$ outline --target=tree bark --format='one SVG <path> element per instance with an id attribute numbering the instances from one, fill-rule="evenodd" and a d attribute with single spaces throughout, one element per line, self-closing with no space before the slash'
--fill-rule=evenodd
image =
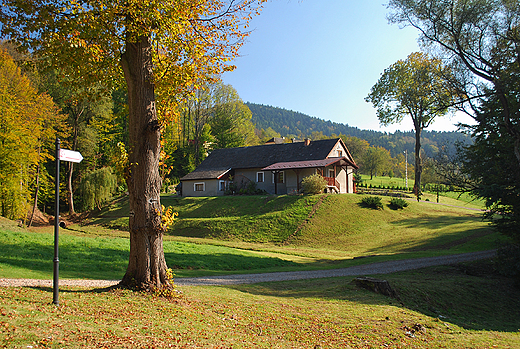
<path id="1" fill-rule="evenodd" d="M 40 184 L 39 180 L 40 174 L 40 170 L 41 166 L 40 164 L 41 144 L 41 140 L 39 140 L 38 151 L 38 159 L 37 166 L 35 192 L 35 196 L 30 220 L 27 227 L 31 227 L 33 222 L 34 216 L 38 201 L 38 196 Z"/>
<path id="2" fill-rule="evenodd" d="M 73 188 L 72 184 L 73 174 L 73 162 L 68 162 L 67 187 L 67 200 L 69 208 L 69 214 L 74 215 L 75 213 L 73 195 Z M 78 111 L 74 106 L 72 109 L 74 114 L 73 125 L 73 146 L 71 150 L 76 151 L 77 147 L 79 127 L 79 121 L 85 109 L 85 106 L 80 106 Z"/>
<path id="3" fill-rule="evenodd" d="M 126 43 L 126 50 L 122 56 L 121 63 L 128 89 L 130 156 L 130 174 L 127 180 L 129 192 L 130 214 L 129 222 L 130 238 L 130 254 L 128 268 L 120 284 L 128 286 L 136 286 L 141 289 L 150 289 L 170 286 L 166 274 L 166 265 L 163 248 L 163 238 L 164 230 L 161 224 L 161 210 L 160 197 L 161 179 L 159 173 L 160 139 L 160 128 L 156 112 L 152 65 L 152 50 L 150 37 L 146 36 L 134 38 L 127 36 Z"/>
<path id="4" fill-rule="evenodd" d="M 74 215 L 75 213 L 73 197 L 72 176 L 73 178 L 73 163 L 69 161 L 68 166 L 69 164 L 68 172 L 67 177 L 68 175 L 67 182 L 67 198 L 69 209 L 69 213 L 70 215 Z"/>

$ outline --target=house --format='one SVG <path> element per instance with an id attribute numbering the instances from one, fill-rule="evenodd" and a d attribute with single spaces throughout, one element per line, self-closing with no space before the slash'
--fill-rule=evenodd
<path id="1" fill-rule="evenodd" d="M 245 187 L 253 182 L 257 188 L 272 194 L 288 194 L 300 192 L 302 178 L 317 173 L 323 176 L 328 182 L 328 191 L 340 193 L 354 193 L 353 172 L 358 167 L 341 138 L 333 139 L 312 141 L 308 139 L 299 142 L 283 143 L 276 139 L 264 145 L 247 147 L 216 149 L 192 172 L 181 178 L 182 188 L 182 196 L 218 196 L 223 195 L 231 182 L 240 187 Z"/>

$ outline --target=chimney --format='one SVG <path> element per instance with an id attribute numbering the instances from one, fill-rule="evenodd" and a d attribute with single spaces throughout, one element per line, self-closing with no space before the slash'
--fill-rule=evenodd
<path id="1" fill-rule="evenodd" d="M 304 143 L 305 146 L 309 146 L 311 142 L 311 139 L 309 138 L 305 138 Z"/>

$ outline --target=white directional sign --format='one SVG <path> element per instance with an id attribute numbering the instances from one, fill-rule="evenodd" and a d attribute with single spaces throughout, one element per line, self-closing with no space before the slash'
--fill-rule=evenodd
<path id="1" fill-rule="evenodd" d="M 83 159 L 83 157 L 79 152 L 65 149 L 60 149 L 60 157 L 59 155 L 60 160 L 65 161 L 77 163 L 81 162 Z"/>

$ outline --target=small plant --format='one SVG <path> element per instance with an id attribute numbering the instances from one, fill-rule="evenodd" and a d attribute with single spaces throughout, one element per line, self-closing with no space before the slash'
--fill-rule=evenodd
<path id="1" fill-rule="evenodd" d="M 396 210 L 399 209 L 403 209 L 409 205 L 407 201 L 401 198 L 392 198 L 390 201 L 390 206 L 391 208 Z"/>
<path id="2" fill-rule="evenodd" d="M 176 289 L 174 282 L 174 278 L 175 274 L 174 274 L 172 269 L 168 268 L 166 271 L 166 277 L 168 281 L 168 284 L 160 288 L 156 288 L 153 290 L 153 294 L 158 297 L 169 298 L 175 298 L 179 297 L 179 294 Z"/>
<path id="3" fill-rule="evenodd" d="M 302 189 L 303 193 L 310 194 L 318 194 L 323 192 L 327 187 L 327 181 L 320 175 L 318 174 L 314 174 L 304 178 L 302 181 Z"/>
<path id="4" fill-rule="evenodd" d="M 178 215 L 178 212 L 174 212 L 172 206 L 168 206 L 165 210 L 165 208 L 162 204 L 162 209 L 161 222 L 163 227 L 165 231 L 173 224 L 175 220 Z"/>
<path id="5" fill-rule="evenodd" d="M 383 209 L 383 205 L 381 199 L 381 197 L 373 196 L 367 196 L 363 198 L 360 203 L 363 207 L 375 209 Z"/>

